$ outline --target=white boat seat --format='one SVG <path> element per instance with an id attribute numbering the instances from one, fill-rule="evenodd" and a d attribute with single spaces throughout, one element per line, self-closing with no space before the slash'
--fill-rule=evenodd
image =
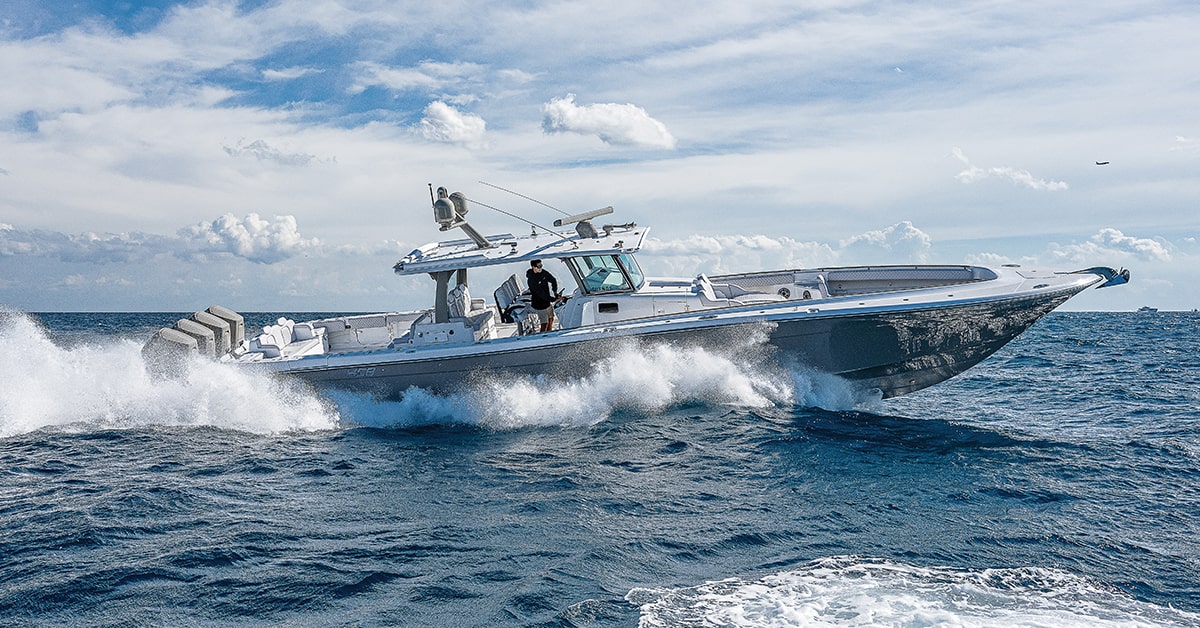
<path id="1" fill-rule="evenodd" d="M 268 358 L 278 358 L 282 353 L 282 346 L 275 335 L 271 333 L 264 332 L 251 339 L 248 352 L 253 353 L 259 353 Z"/>
<path id="2" fill-rule="evenodd" d="M 466 318 L 466 323 L 473 331 L 475 341 L 485 340 L 494 337 L 495 325 L 495 312 L 490 309 L 483 309 Z"/>
<path id="3" fill-rule="evenodd" d="M 467 285 L 463 284 L 459 284 L 447 293 L 447 304 L 450 318 L 458 318 L 470 316 L 486 309 L 486 299 L 473 299 L 470 295 Z"/>
<path id="4" fill-rule="evenodd" d="M 323 353 L 324 347 L 326 328 L 314 326 L 310 323 L 296 323 L 290 319 L 282 318 L 277 319 L 277 324 L 264 326 L 262 332 L 250 341 L 248 352 L 261 354 L 265 358 L 276 358 L 286 355 L 303 355 L 311 353 Z"/>
<path id="5" fill-rule="evenodd" d="M 293 326 L 293 338 L 298 341 L 311 339 L 317 337 L 318 334 L 323 334 L 326 328 L 322 327 L 315 327 L 310 323 L 300 323 Z"/>
<path id="6" fill-rule="evenodd" d="M 706 307 L 726 307 L 743 304 L 739 301 L 726 298 L 722 296 L 718 296 L 711 281 L 704 273 L 700 273 L 693 282 L 693 292 L 697 294 L 702 306 Z"/>
<path id="7" fill-rule="evenodd" d="M 471 305 L 469 291 L 466 285 L 458 284 L 448 292 L 447 297 L 448 314 L 450 318 L 460 318 L 464 317 L 469 313 Z"/>
<path id="8" fill-rule="evenodd" d="M 293 334 L 295 324 L 295 321 L 284 317 L 277 318 L 276 324 L 278 327 L 278 334 L 284 345 L 292 341 L 294 337 Z"/>
<path id="9" fill-rule="evenodd" d="M 721 299 L 734 300 L 741 304 L 782 301 L 787 299 L 781 295 L 769 292 L 759 292 L 746 289 L 739 285 L 731 283 L 713 283 L 709 280 L 716 299 Z"/>
<path id="10" fill-rule="evenodd" d="M 449 321 L 461 323 L 472 329 L 475 340 L 490 338 L 493 334 L 495 313 L 487 307 L 485 299 L 472 299 L 466 284 L 457 284 L 447 295 Z"/>

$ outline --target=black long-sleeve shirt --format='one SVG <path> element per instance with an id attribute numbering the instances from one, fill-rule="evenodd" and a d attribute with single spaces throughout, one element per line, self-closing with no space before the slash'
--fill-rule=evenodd
<path id="1" fill-rule="evenodd" d="M 544 309 L 552 305 L 556 298 L 558 287 L 556 278 L 547 270 L 543 268 L 541 272 L 537 272 L 531 267 L 526 276 L 531 296 L 532 306 L 536 309 Z"/>

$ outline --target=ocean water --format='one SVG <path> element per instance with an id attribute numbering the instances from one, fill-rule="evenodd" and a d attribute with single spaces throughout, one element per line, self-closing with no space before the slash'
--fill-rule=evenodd
<path id="1" fill-rule="evenodd" d="M 414 391 L 401 403 L 314 392 L 296 383 L 198 361 L 185 381 L 154 381 L 141 368 L 140 346 L 153 330 L 179 318 L 172 314 L 29 314 L 0 310 L 0 625 L 709 626 L 1200 626 L 1200 316 L 1193 313 L 1053 313 L 1008 347 L 962 377 L 888 402 L 854 396 L 839 380 L 800 372 L 764 372 L 706 352 L 636 346 L 566 385 L 529 380 L 489 384 L 449 398 Z M 251 327 L 277 317 L 266 313 L 248 321 Z"/>

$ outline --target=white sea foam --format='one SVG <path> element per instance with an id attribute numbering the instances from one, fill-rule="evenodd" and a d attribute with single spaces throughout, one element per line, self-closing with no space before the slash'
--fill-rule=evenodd
<path id="1" fill-rule="evenodd" d="M 176 379 L 155 379 L 145 371 L 138 341 L 100 337 L 102 344 L 83 344 L 66 348 L 56 345 L 42 328 L 26 315 L 4 311 L 0 317 L 0 342 L 6 348 L 0 356 L 0 437 L 51 427 L 63 429 L 126 428 L 152 425 L 208 426 L 262 433 L 332 429 L 345 426 L 407 427 L 438 424 L 468 424 L 494 429 L 593 425 L 621 411 L 658 412 L 671 407 L 696 404 L 737 408 L 761 408 L 800 405 L 839 410 L 868 406 L 878 398 L 863 395 L 839 378 L 795 368 L 785 369 L 759 364 L 751 358 L 761 353 L 765 336 L 756 333 L 732 342 L 733 355 L 722 355 L 700 348 L 631 342 L 612 356 L 599 360 L 590 372 L 564 378 L 517 376 L 479 381 L 463 392 L 441 396 L 418 388 L 409 389 L 400 401 L 380 401 L 366 394 L 332 391 L 314 392 L 295 379 L 270 375 L 197 357 L 190 361 L 186 374 Z"/>
<path id="2" fill-rule="evenodd" d="M 681 589 L 633 589 L 625 599 L 641 608 L 640 628 L 688 626 L 770 627 L 803 626 L 889 626 L 900 625 L 986 627 L 1077 627 L 1197 625 L 1200 615 L 1143 602 L 1096 581 L 1056 569 L 1037 568 L 991 569 L 978 571 L 920 567 L 895 562 L 842 556 L 819 560 L 802 569 L 783 572 L 752 580 L 733 578 Z"/>
<path id="3" fill-rule="evenodd" d="M 27 316 L 0 311 L 0 387 L 0 438 L 51 427 L 61 429 L 121 429 L 155 425 L 174 426 L 209 426 L 261 433 L 332 429 L 339 426 L 339 417 L 332 405 L 296 381 L 255 373 L 196 357 L 181 379 L 152 378 L 144 367 L 139 344 L 130 339 L 110 339 L 101 344 L 88 344 L 65 348 L 55 345 L 43 329 Z"/>
<path id="4" fill-rule="evenodd" d="M 409 389 L 400 402 L 378 402 L 362 394 L 329 393 L 345 417 L 361 426 L 404 427 L 432 424 L 458 423 L 501 429 L 543 426 L 591 426 L 620 411 L 658 412 L 671 407 L 693 404 L 739 408 L 761 408 L 799 404 L 836 410 L 853 408 L 874 402 L 878 397 L 856 393 L 844 379 L 796 370 L 781 370 L 749 364 L 696 347 L 681 348 L 662 344 L 631 343 L 612 356 L 598 361 L 591 372 L 576 378 L 517 377 L 479 382 L 466 392 L 439 396 L 420 389 Z"/>

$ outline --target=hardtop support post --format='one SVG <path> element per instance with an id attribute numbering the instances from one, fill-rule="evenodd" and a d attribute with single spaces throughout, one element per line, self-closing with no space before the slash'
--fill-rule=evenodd
<path id="1" fill-rule="evenodd" d="M 449 288 L 449 283 L 451 276 L 455 274 L 455 271 L 439 271 L 430 273 L 430 275 L 436 282 L 435 298 L 434 319 L 434 323 L 445 323 L 449 322 L 449 311 L 447 299 Z"/>

